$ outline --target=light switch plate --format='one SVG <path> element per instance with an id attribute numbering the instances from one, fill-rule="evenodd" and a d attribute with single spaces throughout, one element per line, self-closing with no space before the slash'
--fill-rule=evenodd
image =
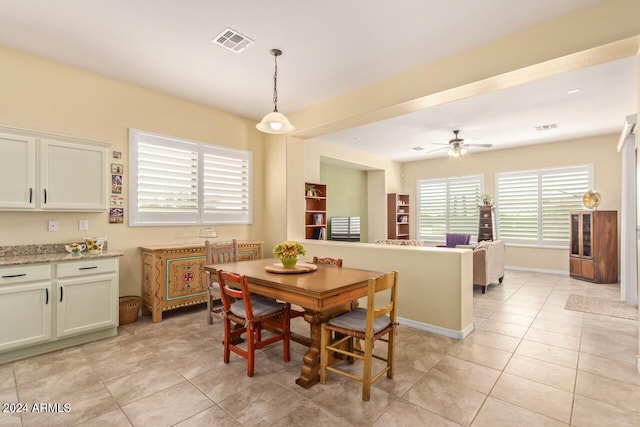
<path id="1" fill-rule="evenodd" d="M 79 219 L 78 224 L 79 231 L 87 231 L 89 228 L 88 220 L 80 220 Z"/>
<path id="2" fill-rule="evenodd" d="M 56 220 L 49 220 L 48 223 L 48 231 L 53 232 L 58 231 L 58 221 Z"/>

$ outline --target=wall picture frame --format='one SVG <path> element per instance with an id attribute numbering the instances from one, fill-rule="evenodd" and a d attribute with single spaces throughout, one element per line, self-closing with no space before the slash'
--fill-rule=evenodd
<path id="1" fill-rule="evenodd" d="M 122 174 L 123 172 L 123 164 L 113 163 L 111 165 L 111 173 L 114 174 Z"/>

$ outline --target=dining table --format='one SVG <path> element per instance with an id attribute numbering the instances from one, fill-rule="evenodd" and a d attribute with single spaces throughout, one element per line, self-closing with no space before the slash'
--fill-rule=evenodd
<path id="1" fill-rule="evenodd" d="M 305 341 L 310 347 L 304 356 L 300 377 L 295 381 L 299 385 L 308 388 L 319 382 L 320 356 L 320 334 L 322 323 L 357 306 L 357 300 L 367 295 L 368 279 L 382 276 L 383 272 L 336 266 L 299 263 L 297 268 L 293 270 L 284 269 L 280 260 L 275 258 L 253 260 L 203 266 L 205 270 L 214 274 L 218 268 L 237 274 L 246 275 L 250 292 L 256 294 L 294 304 L 304 309 L 304 320 L 309 324 L 310 336 Z"/>

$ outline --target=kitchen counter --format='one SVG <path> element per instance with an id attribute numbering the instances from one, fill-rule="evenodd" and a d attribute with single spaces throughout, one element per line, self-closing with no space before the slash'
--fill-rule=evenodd
<path id="1" fill-rule="evenodd" d="M 42 263 L 55 262 L 74 261 L 116 257 L 123 256 L 123 252 L 109 251 L 106 241 L 102 253 L 98 254 L 89 254 L 86 250 L 78 255 L 73 255 L 65 251 L 65 246 L 74 242 L 69 243 L 38 244 L 30 245 L 0 246 L 0 267 L 5 266 Z"/>
<path id="2" fill-rule="evenodd" d="M 72 255 L 66 252 L 62 253 L 61 252 L 53 253 L 26 255 L 4 256 L 0 256 L 0 267 L 4 266 L 30 264 L 54 262 L 75 261 L 123 256 L 123 252 L 111 251 L 104 251 L 99 254 L 89 254 L 85 252 L 78 255 Z"/>

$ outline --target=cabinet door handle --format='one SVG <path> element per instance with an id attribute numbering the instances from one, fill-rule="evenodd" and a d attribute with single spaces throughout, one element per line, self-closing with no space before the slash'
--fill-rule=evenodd
<path id="1" fill-rule="evenodd" d="M 59 302 L 62 302 L 63 298 L 63 287 L 60 287 L 60 298 Z"/>
<path id="2" fill-rule="evenodd" d="M 96 269 L 99 267 L 95 266 L 90 266 L 92 267 L 80 267 L 79 270 L 87 270 Z"/>
<path id="3" fill-rule="evenodd" d="M 29 203 L 30 205 L 33 201 L 33 189 L 31 186 L 29 189 Z"/>
<path id="4" fill-rule="evenodd" d="M 46 205 L 47 201 L 47 190 L 45 189 L 43 190 L 44 194 L 44 202 Z"/>
<path id="5" fill-rule="evenodd" d="M 2 278 L 9 278 L 24 277 L 28 274 L 25 273 L 20 273 L 22 274 L 7 275 L 3 275 Z"/>
<path id="6" fill-rule="evenodd" d="M 45 305 L 48 305 L 49 301 L 49 289 L 47 288 L 45 288 Z"/>

